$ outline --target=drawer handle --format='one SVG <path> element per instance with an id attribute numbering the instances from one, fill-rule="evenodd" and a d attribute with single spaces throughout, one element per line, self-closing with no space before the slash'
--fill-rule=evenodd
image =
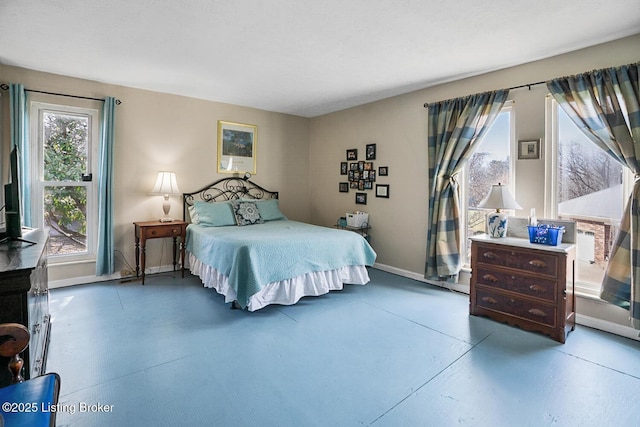
<path id="1" fill-rule="evenodd" d="M 528 287 L 532 290 L 536 292 L 543 293 L 547 292 L 546 291 L 546 288 L 542 287 L 544 286 L 536 285 L 535 284 Z"/>
<path id="2" fill-rule="evenodd" d="M 529 313 L 535 316 L 542 317 L 546 317 L 546 313 L 539 309 L 532 309 L 528 310 Z"/>
<path id="3" fill-rule="evenodd" d="M 495 283 L 498 282 L 498 279 L 494 276 L 490 274 L 485 274 L 483 277 L 484 280 Z"/>
<path id="4" fill-rule="evenodd" d="M 485 252 L 484 254 L 483 252 L 483 257 L 487 258 L 488 259 L 496 259 L 497 257 L 495 253 L 491 252 Z"/>
<path id="5" fill-rule="evenodd" d="M 172 232 L 173 234 L 177 234 L 178 232 L 178 230 L 177 229 L 173 229 Z"/>
<path id="6" fill-rule="evenodd" d="M 151 233 L 151 235 L 153 235 L 157 234 L 157 231 L 156 230 L 152 230 Z"/>
<path id="7" fill-rule="evenodd" d="M 493 298 L 489 297 L 483 297 L 482 300 L 483 301 L 490 304 L 496 304 L 499 302 Z"/>
<path id="8" fill-rule="evenodd" d="M 544 261 L 535 259 L 530 261 L 529 260 L 529 265 L 530 265 L 536 268 L 545 268 L 547 265 Z"/>

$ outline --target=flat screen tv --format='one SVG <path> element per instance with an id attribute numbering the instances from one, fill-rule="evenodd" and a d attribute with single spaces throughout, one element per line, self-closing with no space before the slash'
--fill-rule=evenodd
<path id="1" fill-rule="evenodd" d="M 26 243 L 32 245 L 36 243 L 22 238 L 22 218 L 20 209 L 19 162 L 19 152 L 16 146 L 11 150 L 10 159 L 10 182 L 4 185 L 5 209 L 5 220 L 6 230 L 0 243 L 3 244 L 9 243 L 12 248 L 11 242 L 16 242 L 19 244 Z"/>

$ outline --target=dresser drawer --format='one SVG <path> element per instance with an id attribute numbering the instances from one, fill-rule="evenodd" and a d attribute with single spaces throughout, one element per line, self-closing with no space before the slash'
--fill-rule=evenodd
<path id="1" fill-rule="evenodd" d="M 557 298 L 557 281 L 552 279 L 547 279 L 529 275 L 518 272 L 511 272 L 479 266 L 472 274 L 477 275 L 476 282 L 479 285 L 507 290 L 528 296 L 543 299 L 553 303 Z"/>
<path id="2" fill-rule="evenodd" d="M 181 226 L 169 227 L 164 226 L 160 227 L 151 227 L 144 230 L 145 237 L 148 238 L 175 237 L 181 236 L 182 232 Z"/>
<path id="3" fill-rule="evenodd" d="M 477 253 L 477 262 L 492 265 L 508 267 L 524 271 L 556 277 L 558 273 L 558 257 L 554 255 L 537 252 L 530 252 L 525 250 L 509 249 L 504 249 L 496 247 L 479 246 Z"/>
<path id="4" fill-rule="evenodd" d="M 476 295 L 475 305 L 485 309 L 505 314 L 511 317 L 517 317 L 552 327 L 556 327 L 557 310 L 555 306 L 539 303 L 533 301 L 482 290 L 477 288 Z"/>

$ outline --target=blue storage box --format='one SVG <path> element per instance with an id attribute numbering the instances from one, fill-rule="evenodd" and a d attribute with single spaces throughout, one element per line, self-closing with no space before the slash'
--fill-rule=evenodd
<path id="1" fill-rule="evenodd" d="M 565 231 L 565 226 L 556 226 L 544 224 L 541 224 L 536 226 L 528 226 L 529 236 L 530 243 L 546 244 L 544 245 L 556 246 L 562 243 L 562 237 Z"/>

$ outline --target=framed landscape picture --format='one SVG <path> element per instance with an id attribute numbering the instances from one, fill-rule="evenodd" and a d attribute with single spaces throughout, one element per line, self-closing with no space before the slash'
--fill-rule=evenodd
<path id="1" fill-rule="evenodd" d="M 223 121 L 218 121 L 217 150 L 218 155 L 217 168 L 217 173 L 243 173 L 248 172 L 252 174 L 256 174 L 257 158 L 257 152 L 256 148 L 257 140 L 257 126 L 245 124 Z"/>

